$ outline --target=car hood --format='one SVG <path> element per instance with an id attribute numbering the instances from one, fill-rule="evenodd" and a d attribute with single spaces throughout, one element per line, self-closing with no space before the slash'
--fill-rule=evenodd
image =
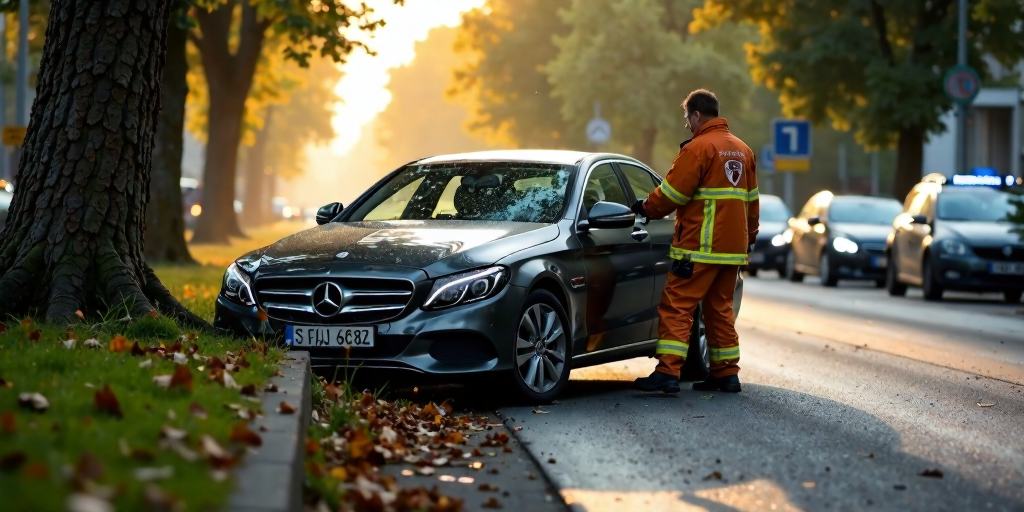
<path id="1" fill-rule="evenodd" d="M 1011 231 L 1014 225 L 1006 222 L 981 222 L 959 221 L 940 221 L 942 226 L 970 245 L 985 246 L 992 246 L 1021 243 L 1021 237 Z"/>
<path id="2" fill-rule="evenodd" d="M 833 236 L 843 236 L 859 242 L 885 242 L 892 229 L 891 225 L 862 224 L 850 223 L 834 223 L 829 226 Z"/>
<path id="3" fill-rule="evenodd" d="M 786 223 L 778 222 L 762 222 L 759 224 L 757 239 L 770 239 L 786 230 L 788 226 Z"/>
<path id="4" fill-rule="evenodd" d="M 432 277 L 491 264 L 513 253 L 554 239 L 559 232 L 556 225 L 514 222 L 431 220 L 427 221 L 396 221 L 331 223 L 306 230 L 287 237 L 267 247 L 261 256 L 258 266 L 261 274 L 298 271 L 323 271 L 339 264 L 345 265 L 360 264 L 374 267 L 391 266 L 423 269 Z"/>

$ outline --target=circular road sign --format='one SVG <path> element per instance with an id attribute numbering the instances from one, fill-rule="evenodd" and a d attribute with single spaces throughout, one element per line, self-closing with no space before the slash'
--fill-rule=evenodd
<path id="1" fill-rule="evenodd" d="M 589 142 L 596 144 L 603 144 L 609 142 L 611 135 L 611 128 L 609 123 L 605 120 L 599 117 L 595 117 L 588 124 L 586 128 L 586 132 Z"/>
<path id="2" fill-rule="evenodd" d="M 954 66 L 948 70 L 944 77 L 943 82 L 945 92 L 949 98 L 958 103 L 963 104 L 969 104 L 973 101 L 980 91 L 981 86 L 979 74 L 972 68 L 968 66 Z"/>

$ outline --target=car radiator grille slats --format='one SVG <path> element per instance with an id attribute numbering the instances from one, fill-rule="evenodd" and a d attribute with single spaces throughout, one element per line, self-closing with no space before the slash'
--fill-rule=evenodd
<path id="1" fill-rule="evenodd" d="M 886 243 L 863 243 L 862 247 L 865 251 L 869 253 L 880 254 L 884 254 L 886 249 Z"/>
<path id="2" fill-rule="evenodd" d="M 982 258 L 999 261 L 1005 261 L 1024 262 L 1024 247 L 1019 247 L 1010 246 L 1009 254 L 1006 253 L 1006 246 L 1000 246 L 996 247 L 973 247 L 973 250 L 976 255 Z"/>
<path id="3" fill-rule="evenodd" d="M 259 303 L 271 318 L 285 322 L 303 324 L 329 324 L 336 325 L 377 323 L 395 318 L 404 311 L 413 297 L 414 283 L 404 279 L 332 277 L 316 278 L 268 277 L 256 279 L 255 294 Z M 338 313 L 325 316 L 314 310 L 314 290 L 323 283 L 336 283 L 345 293 Z"/>

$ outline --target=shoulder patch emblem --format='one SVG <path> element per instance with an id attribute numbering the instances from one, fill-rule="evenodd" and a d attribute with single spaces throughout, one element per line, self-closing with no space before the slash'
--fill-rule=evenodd
<path id="1" fill-rule="evenodd" d="M 730 183 L 734 186 L 738 186 L 743 172 L 743 163 L 738 160 L 727 160 L 724 165 L 725 173 Z"/>

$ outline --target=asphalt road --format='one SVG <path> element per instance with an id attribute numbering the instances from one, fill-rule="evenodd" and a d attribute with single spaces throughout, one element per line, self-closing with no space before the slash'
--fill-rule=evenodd
<path id="1" fill-rule="evenodd" d="M 855 285 L 824 289 L 811 276 L 806 284 L 792 284 L 767 273 L 746 280 L 744 305 L 737 325 L 741 340 L 743 394 L 683 392 L 678 395 L 644 395 L 630 391 L 630 381 L 653 370 L 654 359 L 644 358 L 575 371 L 566 396 L 537 415 L 530 406 L 499 410 L 518 437 L 573 509 L 590 511 L 731 510 L 1024 510 L 1024 311 L 993 296 L 960 295 L 945 303 L 926 303 L 914 289 L 906 298 L 889 298 L 884 290 Z M 920 475 L 928 470 L 939 470 L 941 478 Z"/>

